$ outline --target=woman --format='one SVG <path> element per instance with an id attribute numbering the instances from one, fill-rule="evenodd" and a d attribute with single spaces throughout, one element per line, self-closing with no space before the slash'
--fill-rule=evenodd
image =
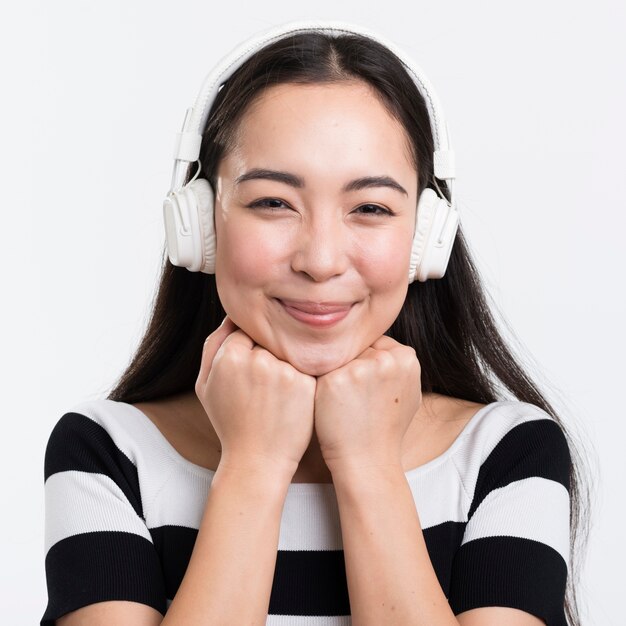
<path id="1" fill-rule="evenodd" d="M 169 248 L 151 322 L 131 364 L 106 400 L 84 402 L 63 416 L 51 434 L 46 453 L 46 568 L 50 601 L 40 624 L 260 624 L 561 625 L 578 623 L 573 587 L 572 556 L 580 499 L 575 450 L 549 404 L 515 360 L 497 330 L 454 214 L 446 212 L 452 189 L 437 171 L 430 105 L 403 64 L 380 40 L 334 28 L 315 30 L 296 24 L 282 27 L 241 61 L 215 97 L 203 132 L 197 179 L 168 197 L 165 210 Z M 415 246 L 429 202 L 440 202 L 435 190 L 445 196 L 446 228 L 454 226 L 454 245 L 427 272 Z M 210 218 L 200 216 L 201 262 L 193 261 L 175 231 L 189 232 L 187 202 L 213 208 Z M 193 162 L 193 137 L 184 130 L 176 153 Z"/>

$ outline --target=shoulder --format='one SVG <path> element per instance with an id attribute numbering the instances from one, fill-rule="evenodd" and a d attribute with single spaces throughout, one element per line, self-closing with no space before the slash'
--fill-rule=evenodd
<path id="1" fill-rule="evenodd" d="M 538 406 L 523 401 L 498 401 L 485 406 L 477 412 L 464 429 L 454 455 L 454 462 L 471 503 L 469 515 L 473 513 L 488 494 L 516 482 L 525 481 L 528 486 L 536 479 L 547 479 L 551 487 L 560 486 L 569 492 L 569 483 L 571 459 L 566 435 L 557 421 L 548 413 Z"/>
<path id="2" fill-rule="evenodd" d="M 150 424 L 141 413 L 128 404 L 105 399 L 98 399 L 80 402 L 70 407 L 60 418 L 53 427 L 49 436 L 46 449 L 46 477 L 52 472 L 53 466 L 60 464 L 71 464 L 81 456 L 84 463 L 93 464 L 97 458 L 112 457 L 122 457 L 136 465 L 141 454 L 153 441 Z"/>
<path id="3" fill-rule="evenodd" d="M 131 503 L 138 514 L 142 516 L 138 469 L 138 457 L 141 453 L 138 442 L 141 424 L 135 423 L 128 405 L 107 400 L 90 400 L 74 405 L 61 416 L 52 429 L 46 445 L 44 461 L 44 481 L 49 494 L 55 493 L 60 489 L 66 493 L 73 484 L 72 489 L 84 488 L 85 481 L 106 483 L 121 491 Z"/>
<path id="4" fill-rule="evenodd" d="M 468 469 L 472 476 L 472 500 L 468 515 L 470 518 L 485 500 L 499 497 L 503 494 L 525 490 L 536 495 L 541 491 L 545 492 L 547 498 L 557 498 L 566 503 L 570 486 L 571 457 L 565 432 L 554 418 L 541 408 L 529 403 L 516 401 L 507 401 L 487 405 L 469 434 L 469 443 L 475 445 L 476 454 L 473 463 L 468 463 Z"/>
<path id="5" fill-rule="evenodd" d="M 481 408 L 467 426 L 464 433 L 468 444 L 478 455 L 481 463 L 494 462 L 506 463 L 508 459 L 516 458 L 540 451 L 555 453 L 569 457 L 566 435 L 558 422 L 542 408 L 530 403 L 515 400 L 493 402 Z"/>
<path id="6" fill-rule="evenodd" d="M 156 428 L 144 415 L 129 404 L 103 399 L 82 401 L 72 406 L 58 420 L 52 429 L 47 442 L 44 455 L 44 482 L 47 492 L 64 501 L 73 490 L 86 488 L 87 483 L 102 483 L 104 488 L 124 495 L 139 515 L 143 517 L 142 500 L 150 500 L 158 489 L 170 476 L 175 466 Z"/>

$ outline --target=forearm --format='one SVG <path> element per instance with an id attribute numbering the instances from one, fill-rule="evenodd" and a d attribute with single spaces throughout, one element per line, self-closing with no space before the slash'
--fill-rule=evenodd
<path id="1" fill-rule="evenodd" d="M 457 621 L 441 588 L 429 557 L 414 500 L 402 468 L 398 466 L 384 471 L 334 471 L 333 476 L 340 517 L 351 611 L 354 626 L 384 625 L 393 626 L 459 626 Z"/>
<path id="2" fill-rule="evenodd" d="M 192 555 L 182 582 L 162 622 L 163 626 L 191 626 L 213 624 L 217 626 L 262 625 L 266 623 L 277 553 L 281 516 L 290 480 L 258 474 L 243 474 L 219 466 L 214 477 Z"/>

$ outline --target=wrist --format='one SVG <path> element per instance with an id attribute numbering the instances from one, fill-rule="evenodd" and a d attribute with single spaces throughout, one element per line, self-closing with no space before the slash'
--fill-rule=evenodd
<path id="1" fill-rule="evenodd" d="M 335 491 L 344 498 L 347 496 L 352 497 L 356 501 L 362 501 L 371 496 L 380 497 L 394 489 L 397 485 L 402 484 L 409 485 L 402 465 L 395 464 L 365 465 L 353 465 L 336 468 L 331 473 Z"/>
<path id="2" fill-rule="evenodd" d="M 297 467 L 290 463 L 280 461 L 266 457 L 252 455 L 240 456 L 223 453 L 216 471 L 216 474 L 239 477 L 243 480 L 257 482 L 260 484 L 266 484 L 281 485 L 290 483 L 296 471 Z"/>
<path id="3" fill-rule="evenodd" d="M 334 480 L 342 477 L 358 479 L 360 478 L 371 479 L 372 477 L 404 475 L 404 471 L 401 460 L 393 460 L 379 461 L 370 459 L 364 460 L 360 460 L 356 458 L 339 461 L 327 461 L 326 464 Z"/>

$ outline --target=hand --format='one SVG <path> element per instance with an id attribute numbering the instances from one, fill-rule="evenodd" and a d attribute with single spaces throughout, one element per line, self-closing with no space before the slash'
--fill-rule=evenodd
<path id="1" fill-rule="evenodd" d="M 401 447 L 404 436 L 422 400 L 421 389 L 421 368 L 414 349 L 399 343 L 390 337 L 382 336 L 353 360 L 341 367 L 317 378 L 314 413 L 314 424 L 322 455 L 331 473 L 344 468 L 356 468 L 401 465 Z"/>
<path id="2" fill-rule="evenodd" d="M 195 391 L 207 414 L 222 445 L 222 456 L 220 464 L 237 469 L 277 472 L 292 478 L 311 439 L 313 431 L 313 413 L 316 378 L 300 372 L 255 343 L 227 317 L 224 323 L 209 336 L 204 345 L 201 366 L 195 386 Z"/>

